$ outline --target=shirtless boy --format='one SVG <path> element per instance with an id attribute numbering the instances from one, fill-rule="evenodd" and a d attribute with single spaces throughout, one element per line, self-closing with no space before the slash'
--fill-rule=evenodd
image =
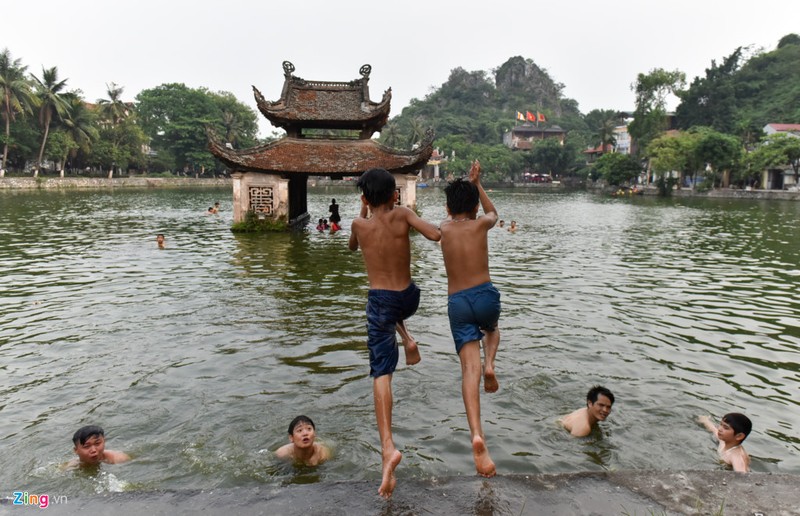
<path id="1" fill-rule="evenodd" d="M 294 418 L 289 425 L 288 429 L 289 439 L 290 443 L 283 446 L 275 452 L 277 457 L 281 459 L 288 460 L 308 466 L 316 466 L 330 459 L 331 454 L 329 448 L 322 444 L 316 442 L 315 426 L 312 420 L 307 416 L 301 415 Z"/>
<path id="2" fill-rule="evenodd" d="M 485 392 L 496 392 L 499 386 L 495 373 L 495 359 L 499 344 L 500 334 L 498 323 L 501 308 L 499 291 L 492 285 L 489 270 L 488 247 L 488 232 L 498 220 L 497 211 L 480 183 L 480 163 L 476 160 L 471 166 L 469 181 L 458 179 L 452 182 L 445 188 L 448 217 L 441 225 L 441 244 L 448 281 L 448 315 L 457 353 L 460 359 L 462 374 L 462 394 L 470 430 L 474 462 L 478 473 L 489 478 L 497 473 L 487 449 L 481 423 L 480 408 L 480 382 L 483 375 Z M 481 341 L 483 342 L 484 364 L 481 372 Z M 485 214 L 477 216 L 479 203 Z"/>
<path id="3" fill-rule="evenodd" d="M 562 418 L 559 422 L 572 436 L 579 437 L 584 437 L 590 434 L 594 426 L 600 421 L 605 421 L 610 413 L 614 400 L 614 395 L 607 388 L 600 386 L 594 386 L 588 391 L 586 399 L 587 405 L 585 408 L 581 408 Z"/>
<path id="4" fill-rule="evenodd" d="M 377 492 L 386 499 L 390 497 L 396 485 L 395 470 L 402 458 L 394 443 L 392 435 L 392 410 L 393 404 L 391 382 L 399 357 L 395 331 L 400 333 L 405 352 L 407 366 L 421 361 L 417 344 L 408 332 L 404 320 L 414 314 L 419 304 L 420 290 L 411 280 L 409 231 L 412 227 L 428 239 L 436 241 L 440 239 L 439 230 L 432 224 L 423 220 L 407 207 L 396 206 L 397 196 L 395 178 L 385 169 L 370 169 L 359 178 L 356 186 L 362 191 L 360 216 L 353 220 L 348 246 L 353 251 L 361 248 L 367 271 L 370 289 L 366 308 L 368 341 L 375 410 L 382 451 L 382 482 Z M 368 209 L 372 216 L 367 219 Z"/>
<path id="5" fill-rule="evenodd" d="M 66 467 L 71 468 L 75 467 L 94 466 L 104 463 L 113 464 L 125 462 L 131 458 L 123 452 L 108 450 L 105 449 L 105 443 L 104 430 L 98 426 L 91 425 L 85 426 L 76 431 L 72 438 L 74 445 L 74 450 L 78 457 L 67 463 Z"/>
<path id="6" fill-rule="evenodd" d="M 701 416 L 696 420 L 712 433 L 719 444 L 718 453 L 721 461 L 730 466 L 737 472 L 750 472 L 750 458 L 742 445 L 752 428 L 752 423 L 748 417 L 739 413 L 727 413 L 722 419 L 718 427 L 716 428 L 708 416 Z"/>

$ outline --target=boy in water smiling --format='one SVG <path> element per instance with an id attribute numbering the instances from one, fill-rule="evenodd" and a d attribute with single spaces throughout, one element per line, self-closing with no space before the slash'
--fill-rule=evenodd
<path id="1" fill-rule="evenodd" d="M 392 433 L 392 415 L 393 403 L 391 381 L 399 359 L 396 331 L 400 333 L 405 351 L 407 365 L 412 365 L 420 361 L 419 349 L 403 322 L 417 311 L 421 292 L 411 279 L 409 230 L 413 228 L 430 240 L 438 241 L 441 233 L 434 225 L 421 219 L 409 208 L 396 205 L 398 197 L 394 176 L 385 169 L 370 169 L 358 179 L 357 186 L 362 191 L 360 215 L 352 221 L 348 246 L 351 252 L 361 248 L 367 272 L 370 287 L 367 304 L 367 343 L 369 350 L 370 374 L 373 378 L 374 405 L 382 452 L 382 482 L 377 493 L 386 499 L 390 498 L 396 484 L 394 472 L 403 457 L 394 444 Z"/>
<path id="2" fill-rule="evenodd" d="M 296 463 L 301 463 L 307 466 L 316 466 L 330 459 L 331 455 L 329 448 L 322 444 L 316 442 L 315 426 L 312 420 L 307 416 L 301 415 L 294 418 L 289 425 L 288 430 L 290 443 L 283 446 L 275 452 L 277 457 L 281 459 L 294 461 Z"/>
<path id="3" fill-rule="evenodd" d="M 719 443 L 718 450 L 720 460 L 731 467 L 737 472 L 750 472 L 750 457 L 742 446 L 743 442 L 749 434 L 752 428 L 752 423 L 748 417 L 739 413 L 728 413 L 722 417 L 720 424 L 716 428 L 708 416 L 701 416 L 696 420 L 713 434 L 715 438 Z"/>
<path id="4" fill-rule="evenodd" d="M 69 468 L 89 466 L 95 466 L 101 463 L 115 464 L 126 462 L 131 458 L 123 452 L 108 450 L 105 449 L 105 443 L 104 430 L 98 426 L 91 425 L 85 426 L 76 431 L 72 438 L 74 446 L 74 451 L 79 457 L 67 463 L 66 467 Z"/>
<path id="5" fill-rule="evenodd" d="M 480 183 L 480 163 L 476 160 L 471 167 L 468 180 L 456 179 L 445 188 L 448 217 L 441 225 L 441 244 L 448 281 L 448 315 L 457 353 L 461 362 L 462 376 L 462 394 L 471 435 L 473 456 L 477 471 L 481 476 L 490 477 L 496 475 L 496 468 L 488 453 L 481 424 L 480 407 L 480 382 L 483 375 L 485 392 L 493 393 L 499 389 L 494 369 L 500 336 L 498 322 L 501 308 L 499 291 L 491 284 L 489 269 L 488 246 L 488 232 L 498 220 L 498 213 Z M 481 342 L 483 342 L 484 364 L 481 372 Z M 477 216 L 479 204 L 483 209 L 484 215 Z"/>

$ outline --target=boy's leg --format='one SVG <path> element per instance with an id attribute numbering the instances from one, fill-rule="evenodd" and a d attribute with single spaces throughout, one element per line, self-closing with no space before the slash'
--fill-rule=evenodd
<path id="1" fill-rule="evenodd" d="M 406 328 L 404 321 L 401 321 L 396 324 L 396 328 L 401 337 L 401 338 L 405 352 L 406 360 L 407 365 L 413 365 L 421 361 L 421 359 L 417 344 Z"/>
<path id="2" fill-rule="evenodd" d="M 485 391 L 491 393 L 496 392 L 499 388 L 499 384 L 496 377 L 494 369 L 495 363 L 495 358 L 499 347 L 500 333 L 499 327 L 496 327 L 494 331 L 485 331 L 483 340 L 484 354 L 484 387 Z"/>
<path id="3" fill-rule="evenodd" d="M 393 472 L 403 457 L 394 445 L 391 428 L 392 424 L 392 411 L 393 401 L 391 387 L 392 374 L 375 377 L 373 381 L 373 390 L 375 411 L 381 444 L 382 454 L 382 482 L 378 491 L 379 495 L 387 499 L 391 496 L 396 484 L 396 479 Z"/>
<path id="4" fill-rule="evenodd" d="M 487 450 L 481 425 L 480 406 L 480 394 L 481 366 L 479 341 L 472 341 L 464 344 L 459 353 L 462 369 L 462 393 L 472 440 L 473 456 L 477 471 L 481 476 L 492 477 L 496 472 L 495 465 L 491 459 Z"/>

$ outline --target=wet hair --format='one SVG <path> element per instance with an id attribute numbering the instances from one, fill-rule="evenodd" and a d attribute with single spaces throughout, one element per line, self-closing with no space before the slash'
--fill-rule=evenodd
<path id="1" fill-rule="evenodd" d="M 336 204 L 336 202 L 335 198 L 332 198 L 331 201 L 332 204 Z"/>
<path id="2" fill-rule="evenodd" d="M 162 233 L 158 233 L 157 235 L 157 239 L 159 237 L 164 238 L 164 234 Z"/>
<path id="3" fill-rule="evenodd" d="M 598 395 L 603 395 L 610 399 L 612 406 L 615 400 L 614 396 L 609 389 L 598 385 L 596 385 L 589 390 L 586 397 L 587 401 L 593 404 L 598 400 Z"/>
<path id="4" fill-rule="evenodd" d="M 369 205 L 375 207 L 384 205 L 391 201 L 396 188 L 396 182 L 394 176 L 386 170 L 381 168 L 374 168 L 367 171 L 360 176 L 356 184 L 357 188 L 363 193 Z"/>
<path id="5" fill-rule="evenodd" d="M 451 215 L 470 213 L 477 207 L 480 199 L 477 186 L 462 177 L 448 183 L 444 190 L 446 195 L 446 205 Z"/>
<path id="6" fill-rule="evenodd" d="M 213 207 L 209 207 L 207 211 L 213 211 Z"/>
<path id="7" fill-rule="evenodd" d="M 735 434 L 742 433 L 747 437 L 751 431 L 752 427 L 752 422 L 748 417 L 740 413 L 728 413 L 722 417 L 722 421 L 728 424 L 733 429 Z"/>
<path id="8" fill-rule="evenodd" d="M 94 425 L 89 425 L 81 428 L 76 431 L 73 436 L 72 440 L 75 446 L 85 444 L 87 440 L 95 436 L 104 437 L 104 431 L 101 427 Z"/>
<path id="9" fill-rule="evenodd" d="M 288 430 L 288 434 L 293 434 L 293 431 L 298 424 L 304 423 L 309 425 L 315 429 L 315 426 L 312 420 L 308 417 L 304 415 L 299 415 L 293 419 L 289 425 Z"/>

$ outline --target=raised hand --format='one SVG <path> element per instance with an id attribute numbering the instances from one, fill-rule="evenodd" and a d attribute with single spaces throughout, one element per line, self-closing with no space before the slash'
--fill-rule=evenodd
<path id="1" fill-rule="evenodd" d="M 469 178 L 470 182 L 477 184 L 480 180 L 480 176 L 481 168 L 479 160 L 475 159 L 472 163 L 469 173 Z"/>

